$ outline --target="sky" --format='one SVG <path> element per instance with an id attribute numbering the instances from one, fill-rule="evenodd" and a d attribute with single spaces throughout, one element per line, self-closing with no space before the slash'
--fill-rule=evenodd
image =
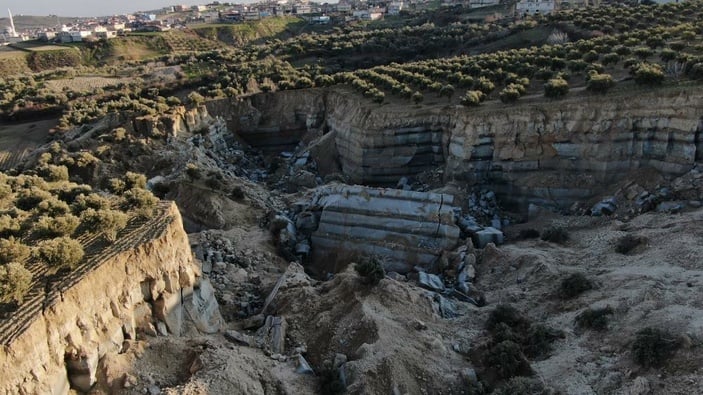
<path id="1" fill-rule="evenodd" d="M 120 0 L 6 0 L 0 0 L 0 17 L 7 17 L 7 9 L 9 8 L 15 16 L 20 14 L 44 16 L 53 15 L 70 17 L 71 16 L 105 16 L 109 15 L 130 13 L 142 10 L 151 10 L 161 8 L 165 6 L 178 4 L 189 5 L 210 3 L 209 0 L 198 1 L 178 0 L 141 0 L 137 1 L 131 0 L 124 1 Z"/>

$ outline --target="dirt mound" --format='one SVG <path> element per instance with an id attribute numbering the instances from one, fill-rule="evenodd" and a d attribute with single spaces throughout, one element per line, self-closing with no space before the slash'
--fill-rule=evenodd
<path id="1" fill-rule="evenodd" d="M 461 393 L 460 370 L 470 365 L 460 354 L 452 351 L 449 340 L 457 330 L 451 322 L 439 318 L 431 297 L 428 292 L 409 283 L 385 279 L 376 287 L 365 286 L 354 270 L 350 268 L 331 280 L 316 286 L 308 281 L 299 281 L 297 285 L 285 285 L 274 303 L 278 314 L 285 316 L 289 323 L 288 337 L 307 346 L 307 358 L 318 371 L 338 354 L 345 354 L 349 361 L 344 366 L 349 393 L 391 393 L 396 390 L 402 393 Z"/>
<path id="2" fill-rule="evenodd" d="M 244 223 L 248 224 L 257 222 L 257 210 L 252 210 L 249 205 L 229 198 L 220 191 L 198 187 L 190 183 L 180 183 L 171 187 L 171 190 L 167 193 L 166 198 L 176 201 L 183 215 L 185 229 L 189 232 L 194 232 L 206 229 L 228 229 L 237 224 Z"/>

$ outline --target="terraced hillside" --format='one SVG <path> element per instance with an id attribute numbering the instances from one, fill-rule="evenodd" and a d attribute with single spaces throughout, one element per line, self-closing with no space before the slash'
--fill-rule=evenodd
<path id="1" fill-rule="evenodd" d="M 119 232 L 117 241 L 111 245 L 98 235 L 87 235 L 78 239 L 84 247 L 85 255 L 81 262 L 69 273 L 52 274 L 51 268 L 41 261 L 33 260 L 26 266 L 32 274 L 32 280 L 31 287 L 24 301 L 17 310 L 4 317 L 0 318 L 0 344 L 7 345 L 13 342 L 19 336 L 45 311 L 61 300 L 64 293 L 92 272 L 98 269 L 112 258 L 118 255 L 134 249 L 147 242 L 159 238 L 175 219 L 170 213 L 171 202 L 164 201 L 160 203 L 155 211 L 154 216 L 148 219 L 133 218 L 125 228 Z"/>

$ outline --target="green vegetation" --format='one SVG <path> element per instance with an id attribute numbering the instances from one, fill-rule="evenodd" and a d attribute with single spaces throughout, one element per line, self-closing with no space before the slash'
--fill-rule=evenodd
<path id="1" fill-rule="evenodd" d="M 580 328 L 589 329 L 597 331 L 603 331 L 607 329 L 608 325 L 609 316 L 614 314 L 614 310 L 609 306 L 608 307 L 595 309 L 586 309 L 576 317 L 575 322 Z"/>
<path id="2" fill-rule="evenodd" d="M 354 268 L 356 271 L 362 278 L 365 283 L 371 285 L 377 285 L 385 276 L 385 271 L 383 267 L 383 263 L 381 259 L 377 257 L 363 257 L 355 264 Z"/>
<path id="3" fill-rule="evenodd" d="M 543 358 L 548 356 L 552 349 L 552 344 L 557 338 L 564 337 L 561 332 L 540 324 L 533 323 L 521 314 L 513 307 L 509 305 L 498 305 L 490 314 L 485 324 L 485 328 L 491 334 L 491 346 L 486 353 L 484 364 L 502 379 L 508 379 L 515 376 L 522 376 L 531 375 L 532 371 L 526 358 Z"/>
<path id="4" fill-rule="evenodd" d="M 584 274 L 580 273 L 573 273 L 565 278 L 561 281 L 559 290 L 559 294 L 562 299 L 571 299 L 576 297 L 580 295 L 585 292 L 594 288 L 593 282 L 587 278 Z"/>
<path id="5" fill-rule="evenodd" d="M 32 278 L 32 274 L 19 262 L 11 262 L 4 265 L 0 265 L 0 303 L 7 303 L 11 302 L 22 303 L 23 300 L 30 288 Z"/>
<path id="6" fill-rule="evenodd" d="M 550 226 L 542 231 L 541 240 L 548 241 L 560 244 L 562 244 L 569 240 L 569 235 L 568 231 L 564 228 L 559 226 Z"/>
<path id="7" fill-rule="evenodd" d="M 635 340 L 632 345 L 632 351 L 635 362 L 644 367 L 657 367 L 661 366 L 674 355 L 677 349 L 681 346 L 681 342 L 679 338 L 666 331 L 655 328 L 647 327 L 637 332 L 635 336 Z"/>
<path id="8" fill-rule="evenodd" d="M 36 252 L 36 257 L 42 260 L 52 267 L 58 270 L 65 269 L 74 269 L 83 258 L 84 254 L 82 245 L 77 241 L 67 237 L 60 237 L 54 239 L 42 241 L 37 247 Z"/>
<path id="9" fill-rule="evenodd" d="M 628 254 L 637 247 L 645 243 L 647 239 L 629 234 L 624 236 L 623 236 L 616 241 L 615 246 L 615 251 L 621 254 Z"/>
<path id="10" fill-rule="evenodd" d="M 148 217 L 152 214 L 158 200 L 146 189 L 146 178 L 142 174 L 127 172 L 122 179 L 115 179 L 128 188 L 121 197 L 94 192 L 90 186 L 75 183 L 68 181 L 70 172 L 66 166 L 54 164 L 76 158 L 76 162 L 85 162 L 83 156 L 72 156 L 55 143 L 37 159 L 41 164 L 33 171 L 11 176 L 0 172 L 0 303 L 21 303 L 31 284 L 32 276 L 26 267 L 46 267 L 49 273 L 61 273 L 75 269 L 82 262 L 85 255 L 83 243 L 95 235 L 102 236 L 109 242 L 115 241 L 119 231 L 125 228 L 131 217 Z"/>

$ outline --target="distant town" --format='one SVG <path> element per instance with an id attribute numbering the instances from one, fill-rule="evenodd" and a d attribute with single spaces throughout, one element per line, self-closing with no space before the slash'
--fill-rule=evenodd
<path id="1" fill-rule="evenodd" d="M 437 1 L 423 0 L 374 1 L 356 0 L 343 0 L 335 4 L 311 2 L 304 0 L 280 0 L 276 1 L 266 1 L 250 4 L 237 4 L 217 1 L 203 5 L 173 5 L 154 10 L 140 11 L 131 14 L 77 19 L 56 17 L 57 23 L 53 26 L 31 28 L 22 30 L 16 29 L 11 11 L 8 10 L 10 25 L 5 27 L 0 37 L 0 46 L 30 40 L 37 40 L 59 43 L 66 43 L 109 39 L 132 32 L 162 32 L 174 29 L 184 29 L 188 24 L 207 23 L 238 23 L 282 16 L 298 16 L 305 19 L 311 24 L 328 24 L 332 20 L 344 22 L 380 20 L 387 16 L 396 16 L 408 10 L 420 10 Z M 560 9 L 571 9 L 600 5 L 600 0 L 518 0 L 510 3 L 514 8 L 513 15 L 519 17 L 539 14 L 546 15 Z M 507 2 L 499 0 L 440 0 L 439 5 L 446 7 L 461 6 L 471 8 L 496 7 Z M 655 3 L 677 2 L 680 0 L 655 0 Z M 72 19 L 66 22 L 60 19 Z"/>

